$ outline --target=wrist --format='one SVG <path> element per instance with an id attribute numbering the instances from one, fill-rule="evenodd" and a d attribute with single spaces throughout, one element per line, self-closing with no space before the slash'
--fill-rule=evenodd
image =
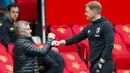
<path id="1" fill-rule="evenodd" d="M 103 65 L 104 63 L 100 61 L 97 63 Z"/>
<path id="2" fill-rule="evenodd" d="M 61 40 L 60 43 L 62 45 L 66 45 L 66 44 L 65 40 Z"/>

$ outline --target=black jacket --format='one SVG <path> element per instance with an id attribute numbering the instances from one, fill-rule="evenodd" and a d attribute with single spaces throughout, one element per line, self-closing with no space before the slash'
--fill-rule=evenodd
<path id="1" fill-rule="evenodd" d="M 12 22 L 8 19 L 6 19 L 6 21 L 5 19 L 0 27 L 1 37 L 2 44 L 3 43 L 7 48 L 8 44 L 11 44 L 15 42 L 16 40 L 16 34 L 14 28 L 14 23 Z"/>
<path id="2" fill-rule="evenodd" d="M 51 42 L 54 40 L 52 39 L 48 39 L 46 45 L 42 48 L 41 49 L 37 47 L 34 46 L 32 40 L 29 39 L 31 38 L 19 37 L 16 41 L 15 45 L 13 49 L 14 57 L 14 73 L 39 73 L 38 71 L 37 56 L 44 56 L 48 53 L 51 48 Z"/>
<path id="3" fill-rule="evenodd" d="M 101 18 L 93 22 L 84 28 L 80 33 L 73 37 L 69 38 L 64 41 L 66 41 L 66 45 L 67 45 L 71 44 L 76 43 L 85 39 L 88 38 L 90 47 L 90 59 L 91 63 L 96 63 L 101 58 L 105 59 L 105 61 L 110 60 L 112 60 L 112 52 L 114 40 L 114 31 L 113 26 L 106 18 L 102 17 Z"/>

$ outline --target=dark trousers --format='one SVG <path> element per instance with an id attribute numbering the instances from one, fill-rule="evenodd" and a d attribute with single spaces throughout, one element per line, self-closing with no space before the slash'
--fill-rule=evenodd
<path id="1" fill-rule="evenodd" d="M 50 51 L 47 56 L 43 57 L 38 57 L 38 60 L 39 66 L 45 66 L 45 67 L 44 71 L 40 71 L 40 73 L 63 73 L 64 67 L 64 61 L 63 57 L 59 54 L 55 52 L 51 51 Z"/>
<path id="2" fill-rule="evenodd" d="M 91 66 L 90 71 L 90 73 L 112 73 L 113 72 L 115 68 L 114 67 L 114 63 L 111 59 L 110 61 L 106 61 L 103 65 L 101 69 L 99 69 L 98 62 Z"/>

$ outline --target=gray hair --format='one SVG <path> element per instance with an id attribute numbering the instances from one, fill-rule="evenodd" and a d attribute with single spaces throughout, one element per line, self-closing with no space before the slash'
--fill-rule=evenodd
<path id="1" fill-rule="evenodd" d="M 24 29 L 24 27 L 25 29 L 27 25 L 28 27 L 29 23 L 28 21 L 18 21 L 14 26 L 16 32 L 17 32 Z"/>

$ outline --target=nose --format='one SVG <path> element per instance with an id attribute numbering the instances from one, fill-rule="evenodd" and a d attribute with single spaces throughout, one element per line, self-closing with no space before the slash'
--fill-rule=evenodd
<path id="1" fill-rule="evenodd" d="M 30 31 L 31 32 L 32 32 L 31 28 Z"/>

